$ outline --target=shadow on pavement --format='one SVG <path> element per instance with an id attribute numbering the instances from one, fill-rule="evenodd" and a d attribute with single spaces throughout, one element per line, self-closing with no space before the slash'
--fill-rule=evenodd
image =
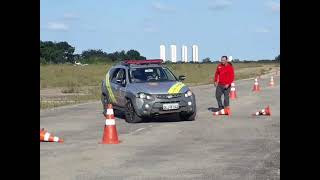
<path id="1" fill-rule="evenodd" d="M 214 112 L 219 111 L 219 108 L 214 107 L 210 107 L 209 106 L 208 111 Z"/>
<path id="2" fill-rule="evenodd" d="M 176 114 L 163 114 L 165 115 L 155 116 L 157 117 L 144 118 L 144 120 L 140 123 L 158 123 L 175 122 L 180 122 L 184 120 L 180 120 L 180 117 Z M 119 118 L 120 119 L 125 120 L 125 117 L 124 112 L 116 110 L 114 110 L 114 113 L 115 117 Z"/>

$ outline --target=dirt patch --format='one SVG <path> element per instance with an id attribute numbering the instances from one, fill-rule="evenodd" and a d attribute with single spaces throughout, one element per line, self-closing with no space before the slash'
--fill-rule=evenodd
<path id="1" fill-rule="evenodd" d="M 241 77 L 243 76 L 244 75 L 248 76 L 249 74 L 253 79 L 255 75 L 258 77 L 262 78 L 265 77 L 272 75 L 280 75 L 280 67 L 275 67 L 271 65 L 265 65 L 261 67 L 252 67 L 244 68 L 237 70 L 236 71 L 236 76 Z M 243 78 L 239 78 L 241 79 Z"/>
<path id="2" fill-rule="evenodd" d="M 59 96 L 61 97 L 62 96 L 79 95 L 79 93 L 62 93 L 62 89 L 64 88 L 50 88 L 46 89 L 41 89 L 40 92 L 40 96 L 43 97 L 51 98 Z"/>
<path id="3" fill-rule="evenodd" d="M 83 86 L 85 87 L 81 87 L 78 93 L 65 93 L 65 91 L 66 87 L 62 87 L 50 88 L 40 89 L 40 97 L 44 99 L 63 99 L 69 96 L 82 96 L 87 95 L 89 94 L 89 90 L 93 88 L 97 88 L 94 86 Z"/>

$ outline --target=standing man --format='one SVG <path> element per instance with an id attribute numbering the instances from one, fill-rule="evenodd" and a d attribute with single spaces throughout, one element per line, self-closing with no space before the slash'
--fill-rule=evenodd
<path id="1" fill-rule="evenodd" d="M 217 67 L 214 78 L 214 85 L 216 88 L 216 98 L 218 103 L 219 109 L 220 110 L 225 108 L 229 109 L 229 95 L 231 87 L 231 84 L 234 80 L 234 69 L 231 63 L 229 62 L 228 61 L 228 57 L 226 56 L 222 56 L 221 58 L 221 62 Z M 222 102 L 221 97 L 223 93 L 224 95 L 224 104 L 222 104 Z"/>

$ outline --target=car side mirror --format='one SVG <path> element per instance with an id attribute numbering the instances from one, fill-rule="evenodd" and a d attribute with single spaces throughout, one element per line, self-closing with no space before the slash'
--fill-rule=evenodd
<path id="1" fill-rule="evenodd" d="M 182 75 L 180 75 L 179 78 L 179 80 L 184 81 L 186 78 L 186 76 Z"/>
<path id="2" fill-rule="evenodd" d="M 123 81 L 121 83 L 122 86 L 125 86 L 126 84 L 126 80 L 124 78 Z"/>
<path id="3" fill-rule="evenodd" d="M 126 85 L 126 80 L 125 79 L 121 80 L 123 79 L 117 79 L 116 82 L 121 85 L 124 86 Z"/>

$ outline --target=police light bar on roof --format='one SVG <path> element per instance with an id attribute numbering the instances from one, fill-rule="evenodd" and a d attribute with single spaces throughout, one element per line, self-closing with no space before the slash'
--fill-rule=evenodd
<path id="1" fill-rule="evenodd" d="M 159 59 L 151 59 L 149 60 L 125 60 L 124 63 L 127 64 L 139 64 L 137 65 L 146 64 L 159 64 L 163 63 L 163 60 Z"/>

